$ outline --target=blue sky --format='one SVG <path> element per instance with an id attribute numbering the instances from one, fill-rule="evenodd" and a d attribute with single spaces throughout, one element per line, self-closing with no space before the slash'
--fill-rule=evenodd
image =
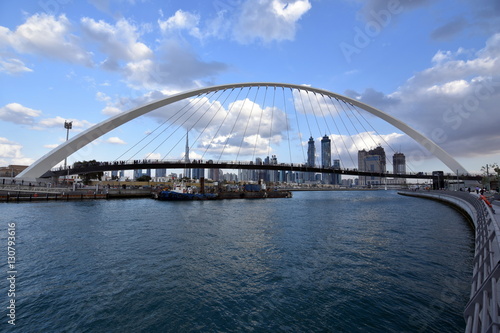
<path id="1" fill-rule="evenodd" d="M 0 165 L 32 163 L 65 140 L 64 120 L 73 120 L 72 136 L 111 116 L 149 100 L 198 87 L 237 82 L 280 82 L 309 85 L 355 98 L 380 109 L 407 123 L 435 141 L 473 173 L 488 163 L 500 162 L 500 2 L 493 0 L 371 0 L 218 0 L 214 1 L 94 0 L 40 0 L 36 1 L 2 1 L 0 5 Z M 70 162 L 84 159 L 113 160 L 157 125 L 159 117 L 146 116 L 108 134 L 69 158 Z M 414 170 L 429 171 L 446 168 L 428 156 L 416 156 Z M 398 136 L 392 136 L 391 143 L 402 149 L 416 149 Z M 389 138 L 396 130 L 378 123 L 380 131 Z"/>

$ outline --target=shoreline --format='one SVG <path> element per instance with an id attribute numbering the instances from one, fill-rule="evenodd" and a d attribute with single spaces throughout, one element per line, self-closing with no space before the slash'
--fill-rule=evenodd
<path id="1" fill-rule="evenodd" d="M 138 189 L 130 190 L 110 190 L 106 193 L 96 193 L 90 190 L 88 191 L 65 192 L 63 188 L 58 192 L 56 188 L 52 188 L 51 191 L 30 191 L 24 190 L 0 191 L 0 203 L 23 202 L 65 201 L 99 200 L 126 199 L 131 199 L 154 198 L 155 192 L 150 190 L 142 190 Z M 313 191 L 379 191 L 385 189 L 349 188 L 328 189 L 310 188 L 293 188 L 291 189 L 282 189 L 267 192 L 267 193 L 278 192 Z M 255 196 L 240 195 L 248 192 L 223 192 L 223 199 L 248 199 L 255 198 Z M 278 196 L 269 195 L 269 198 L 275 198 Z M 236 193 L 231 196 L 226 193 Z"/>

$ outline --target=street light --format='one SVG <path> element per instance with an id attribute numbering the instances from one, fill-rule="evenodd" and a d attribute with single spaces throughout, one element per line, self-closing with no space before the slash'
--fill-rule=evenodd
<path id="1" fill-rule="evenodd" d="M 64 127 L 67 131 L 67 135 L 66 140 L 67 142 L 69 138 L 69 130 L 72 129 L 72 121 L 65 121 L 64 126 Z M 64 167 L 66 170 L 67 166 L 67 156 L 65 159 Z M 69 169 L 68 171 L 68 178 L 69 176 Z"/>

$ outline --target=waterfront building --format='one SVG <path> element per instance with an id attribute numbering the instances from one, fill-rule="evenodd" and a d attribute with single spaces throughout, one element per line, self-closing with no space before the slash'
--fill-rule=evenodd
<path id="1" fill-rule="evenodd" d="M 27 168 L 28 168 L 28 166 L 18 165 L 10 165 L 6 167 L 0 167 L 0 177 L 14 177 L 16 176 Z"/>
<path id="2" fill-rule="evenodd" d="M 155 176 L 158 177 L 166 177 L 167 171 L 167 169 L 156 169 Z"/>
<path id="3" fill-rule="evenodd" d="M 198 169 L 192 169 L 192 178 L 195 179 L 200 179 L 205 177 L 205 169 L 201 168 L 196 168 Z"/>
<path id="4" fill-rule="evenodd" d="M 279 180 L 279 171 L 277 170 L 269 170 L 269 181 L 272 182 L 278 182 Z M 277 165 L 278 163 L 278 161 L 276 155 L 272 155 L 270 162 L 271 165 Z"/>
<path id="5" fill-rule="evenodd" d="M 142 175 L 142 171 L 144 170 L 140 169 L 135 169 L 133 174 L 133 178 L 136 179 L 140 178 Z"/>
<path id="6" fill-rule="evenodd" d="M 267 171 L 265 170 L 255 170 L 254 181 L 266 180 L 267 175 Z M 260 157 L 257 157 L 255 160 L 255 164 L 257 165 L 261 165 L 266 164 L 265 161 L 264 163 Z"/>
<path id="7" fill-rule="evenodd" d="M 358 152 L 358 170 L 361 171 L 371 172 L 381 174 L 386 173 L 386 157 L 384 148 L 380 146 L 376 148 L 368 151 L 368 152 L 364 149 Z M 383 182 L 381 177 L 373 176 L 359 176 L 359 185 L 364 186 L 381 185 Z"/>
<path id="8" fill-rule="evenodd" d="M 208 174 L 208 178 L 213 180 L 214 181 L 219 181 L 220 179 L 220 169 L 209 169 Z M 213 160 L 210 160 L 207 162 L 212 163 L 213 163 Z"/>

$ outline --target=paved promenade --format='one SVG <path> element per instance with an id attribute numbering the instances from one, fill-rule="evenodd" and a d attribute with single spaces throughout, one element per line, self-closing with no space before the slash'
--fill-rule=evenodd
<path id="1" fill-rule="evenodd" d="M 470 299 L 464 311 L 464 317 L 467 325 L 466 332 L 499 332 L 500 326 L 500 228 L 500 201 L 494 199 L 493 194 L 489 194 L 482 198 L 479 194 L 457 191 L 398 191 L 402 195 L 420 197 L 441 201 L 455 206 L 467 214 L 474 225 L 475 231 L 475 252 L 473 264 L 473 275 L 471 283 L 471 292 Z"/>

